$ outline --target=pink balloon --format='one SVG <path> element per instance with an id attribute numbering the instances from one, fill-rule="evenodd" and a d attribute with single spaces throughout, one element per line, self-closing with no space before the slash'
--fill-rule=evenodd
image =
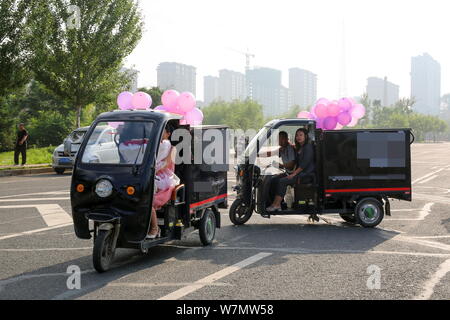
<path id="1" fill-rule="evenodd" d="M 325 119 L 321 118 L 318 118 L 316 121 L 316 128 L 319 129 L 323 129 L 323 120 Z"/>
<path id="2" fill-rule="evenodd" d="M 357 118 L 353 118 L 349 124 L 348 123 L 347 127 L 352 127 L 356 126 L 357 122 L 358 124 L 358 120 Z"/>
<path id="3" fill-rule="evenodd" d="M 146 109 L 150 107 L 152 103 L 152 99 L 151 99 L 150 95 L 144 92 L 138 92 L 134 94 L 132 98 L 132 106 L 137 109 Z"/>
<path id="4" fill-rule="evenodd" d="M 364 105 L 358 104 L 352 108 L 351 113 L 352 118 L 360 119 L 363 118 L 366 112 Z"/>
<path id="5" fill-rule="evenodd" d="M 152 110 L 159 111 L 167 111 L 165 107 L 162 105 L 156 107 Z"/>
<path id="6" fill-rule="evenodd" d="M 188 125 L 200 125 L 202 122 L 204 117 L 202 112 L 200 109 L 196 108 L 184 115 L 184 119 Z"/>
<path id="7" fill-rule="evenodd" d="M 334 117 L 338 116 L 341 111 L 341 110 L 338 104 L 334 101 L 333 102 L 329 104 L 327 108 L 328 112 L 328 116 L 330 117 Z"/>
<path id="8" fill-rule="evenodd" d="M 336 118 L 334 117 L 326 117 L 323 122 L 323 126 L 325 130 L 334 130 L 336 128 L 337 122 Z"/>
<path id="9" fill-rule="evenodd" d="M 124 91 L 119 94 L 117 98 L 117 103 L 119 107 L 119 109 L 124 110 L 131 109 L 132 107 L 132 102 L 133 94 L 130 92 Z"/>
<path id="10" fill-rule="evenodd" d="M 315 108 L 315 113 L 318 118 L 324 118 L 328 116 L 328 113 L 327 106 L 323 104 L 317 104 Z"/>
<path id="11" fill-rule="evenodd" d="M 347 112 L 342 112 L 337 116 L 337 120 L 340 125 L 344 126 L 348 125 L 351 121 L 352 119 L 351 115 Z"/>
<path id="12" fill-rule="evenodd" d="M 168 110 L 174 109 L 176 108 L 179 95 L 178 91 L 174 90 L 166 90 L 163 94 L 161 98 L 161 100 L 163 104 L 166 108 Z"/>
<path id="13" fill-rule="evenodd" d="M 313 119 L 314 117 L 311 113 L 306 111 L 303 111 L 298 113 L 297 118 L 302 119 Z"/>
<path id="14" fill-rule="evenodd" d="M 193 94 L 189 92 L 182 92 L 178 98 L 178 102 L 177 100 L 178 107 L 182 112 L 187 113 L 191 111 L 195 108 L 196 104 L 196 100 Z"/>
<path id="15" fill-rule="evenodd" d="M 331 102 L 327 99 L 325 98 L 319 98 L 321 99 L 317 100 L 316 105 L 323 104 L 323 105 L 327 105 Z"/>
<path id="16" fill-rule="evenodd" d="M 343 98 L 338 101 L 338 105 L 340 108 L 342 112 L 343 112 L 347 111 L 351 109 L 353 105 L 352 101 L 348 98 Z"/>

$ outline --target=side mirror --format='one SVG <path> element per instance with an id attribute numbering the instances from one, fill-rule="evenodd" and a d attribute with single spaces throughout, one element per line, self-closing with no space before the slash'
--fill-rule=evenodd
<path id="1" fill-rule="evenodd" d="M 72 143 L 70 139 L 65 139 L 63 143 L 64 145 L 64 155 L 69 156 L 71 155 L 71 149 Z"/>

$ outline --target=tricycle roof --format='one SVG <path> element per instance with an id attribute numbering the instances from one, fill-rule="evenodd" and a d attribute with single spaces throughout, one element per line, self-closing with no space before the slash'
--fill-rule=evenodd
<path id="1" fill-rule="evenodd" d="M 101 113 L 97 118 L 98 121 L 112 121 L 116 120 L 118 121 L 129 120 L 146 121 L 153 120 L 157 122 L 172 120 L 179 120 L 183 117 L 180 115 L 166 112 L 162 112 L 150 110 L 116 110 L 116 111 Z"/>
<path id="2" fill-rule="evenodd" d="M 298 119 L 275 119 L 268 122 L 265 126 L 267 127 L 271 127 L 275 125 L 280 125 L 297 124 L 302 125 L 315 124 L 316 122 L 315 120 L 311 119 L 300 119 L 296 118 Z"/>

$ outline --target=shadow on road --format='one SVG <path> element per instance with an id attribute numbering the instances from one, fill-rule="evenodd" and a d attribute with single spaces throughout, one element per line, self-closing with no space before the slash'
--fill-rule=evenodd
<path id="1" fill-rule="evenodd" d="M 148 255 L 142 255 L 138 250 L 118 249 L 111 271 L 101 274 L 93 270 L 91 251 L 87 256 L 42 268 L 7 279 L 0 280 L 0 299 L 76 299 L 99 289 L 121 278 L 144 270 L 148 270 L 163 263 L 167 259 L 174 257 L 179 261 L 199 261 L 226 267 L 262 251 L 275 253 L 270 258 L 264 259 L 256 264 L 246 267 L 251 268 L 261 265 L 280 265 L 287 261 L 287 255 L 294 254 L 328 254 L 332 253 L 347 254 L 354 254 L 368 251 L 397 235 L 397 233 L 377 228 L 373 229 L 366 229 L 345 223 L 332 225 L 324 224 L 296 224 L 291 223 L 249 224 L 241 226 L 225 226 L 218 230 L 217 239 L 212 247 L 201 247 L 197 232 L 188 235 L 186 239 L 150 249 Z M 70 274 L 65 273 L 70 265 L 78 265 L 83 273 L 82 277 L 81 290 L 68 290 L 66 282 Z M 204 277 L 209 274 L 200 274 L 198 278 Z"/>

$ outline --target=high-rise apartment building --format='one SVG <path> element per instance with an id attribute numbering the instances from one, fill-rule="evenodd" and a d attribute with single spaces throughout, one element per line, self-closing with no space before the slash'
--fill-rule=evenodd
<path id="1" fill-rule="evenodd" d="M 268 68 L 254 68 L 246 71 L 247 93 L 249 98 L 259 103 L 263 106 L 263 112 L 265 116 L 276 116 L 288 111 L 289 107 L 289 98 L 290 94 L 288 93 L 287 88 L 282 87 L 281 79 L 282 75 L 281 71 Z"/>
<path id="2" fill-rule="evenodd" d="M 425 114 L 434 115 L 438 115 L 440 111 L 441 87 L 441 65 L 428 54 L 425 53 L 420 56 L 412 57 L 411 64 L 411 97 L 417 101 L 412 108 L 416 111 Z"/>
<path id="3" fill-rule="evenodd" d="M 368 97 L 372 102 L 379 101 L 382 106 L 391 106 L 399 101 L 399 86 L 388 81 L 386 76 L 384 79 L 374 77 L 369 77 L 367 80 L 367 85 L 366 90 Z"/>
<path id="4" fill-rule="evenodd" d="M 205 105 L 208 105 L 219 98 L 219 79 L 218 77 L 210 76 L 205 76 L 204 79 L 204 101 Z"/>
<path id="5" fill-rule="evenodd" d="M 291 92 L 292 96 L 292 101 L 293 105 L 297 105 L 303 108 L 313 106 L 317 99 L 317 75 L 310 71 L 298 68 L 290 68 L 289 71 L 289 88 Z"/>
<path id="6" fill-rule="evenodd" d="M 229 102 L 235 100 L 244 100 L 246 97 L 246 79 L 244 74 L 237 72 L 223 69 L 219 71 L 219 97 L 221 100 Z"/>
<path id="7" fill-rule="evenodd" d="M 196 95 L 196 68 L 192 66 L 187 65 L 173 62 L 164 62 L 159 64 L 157 68 L 157 81 L 158 87 L 164 90 L 170 89 L 174 89 L 180 92 L 188 91 Z"/>

